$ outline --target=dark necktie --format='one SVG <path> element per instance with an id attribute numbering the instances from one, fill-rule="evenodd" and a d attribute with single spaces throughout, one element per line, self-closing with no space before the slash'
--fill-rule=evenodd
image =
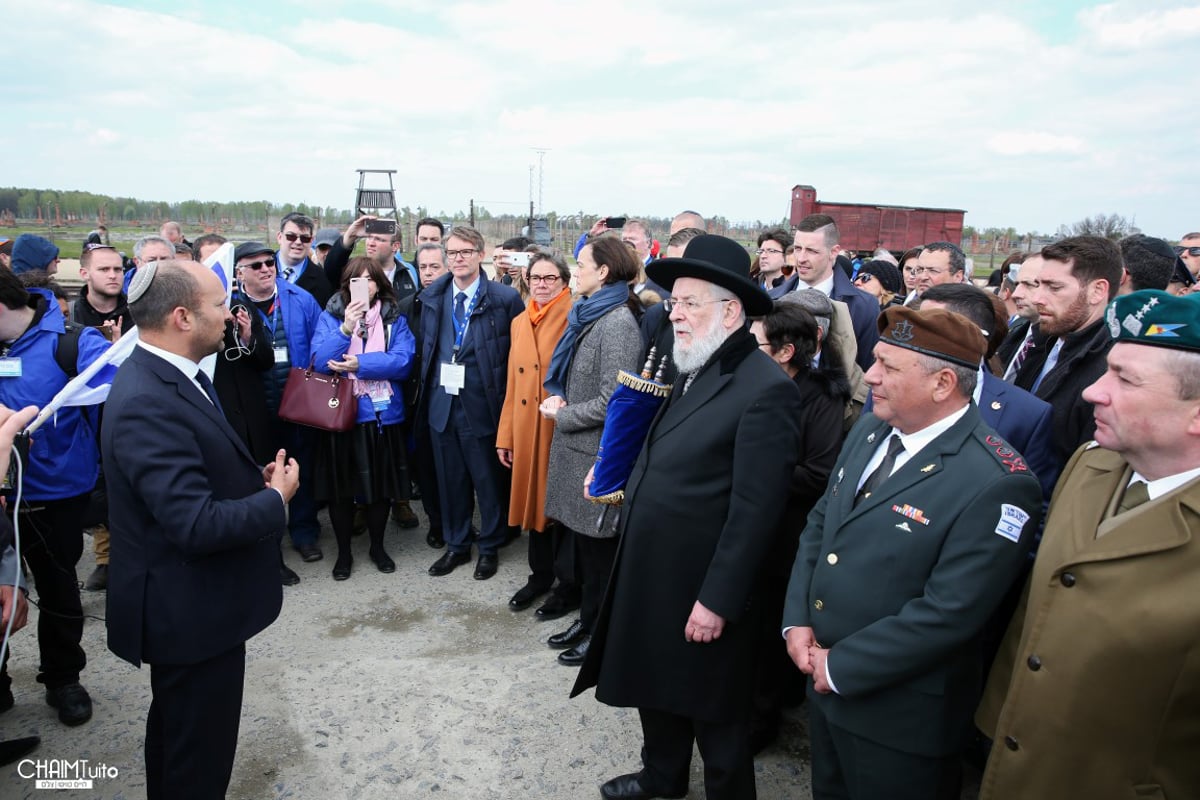
<path id="1" fill-rule="evenodd" d="M 1128 485 L 1120 502 L 1117 509 L 1117 514 L 1122 514 L 1144 503 L 1149 501 L 1148 485 L 1145 481 L 1137 480 Z"/>
<path id="2" fill-rule="evenodd" d="M 219 413 L 224 416 L 223 410 L 211 381 L 204 371 L 201 370 L 196 373 L 196 380 Z"/>
<path id="3" fill-rule="evenodd" d="M 893 434 L 889 439 L 887 451 L 879 466 L 868 477 L 856 495 L 854 502 L 855 506 L 868 497 L 876 490 L 893 471 L 897 457 L 905 449 L 898 434 Z"/>
<path id="4" fill-rule="evenodd" d="M 466 294 L 463 292 L 458 292 L 455 297 L 454 318 L 458 326 L 461 328 L 465 321 L 465 310 Z"/>
<path id="5" fill-rule="evenodd" d="M 295 273 L 295 268 L 291 267 L 285 267 L 282 272 L 284 280 L 290 282 L 290 277 Z"/>

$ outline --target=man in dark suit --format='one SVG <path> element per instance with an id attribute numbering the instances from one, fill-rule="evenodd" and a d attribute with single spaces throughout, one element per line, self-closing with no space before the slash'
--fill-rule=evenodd
<path id="1" fill-rule="evenodd" d="M 1025 562 L 1041 513 L 1041 489 L 1017 452 L 981 421 L 970 397 L 987 344 L 981 332 L 962 316 L 939 309 L 921 311 L 891 306 L 880 318 L 876 361 L 866 375 L 874 400 L 874 413 L 864 415 L 849 434 L 825 494 L 808 517 L 790 583 L 783 618 L 789 653 L 800 669 L 811 676 L 809 699 L 814 798 L 910 800 L 959 797 L 958 755 L 968 740 L 971 717 L 980 694 L 980 632 Z"/>
<path id="2" fill-rule="evenodd" d="M 759 578 L 787 499 L 789 482 L 800 445 L 796 421 L 800 415 L 800 391 L 764 352 L 746 328 L 746 317 L 770 311 L 770 298 L 749 279 L 750 259 L 743 246 L 722 236 L 701 235 L 689 242 L 682 257 L 651 262 L 649 278 L 670 290 L 669 312 L 675 339 L 672 358 L 680 373 L 673 392 L 653 423 L 627 484 L 620 543 L 610 584 L 573 696 L 594 685 L 601 703 L 638 708 L 644 736 L 643 770 L 609 780 L 600 789 L 605 798 L 683 797 L 687 793 L 692 749 L 697 742 L 705 762 L 705 789 L 708 799 L 755 797 L 749 725 L 758 625 L 762 609 Z"/>
<path id="3" fill-rule="evenodd" d="M 817 289 L 832 299 L 844 302 L 850 311 L 857 347 L 856 361 L 865 372 L 873 361 L 873 347 L 878 338 L 876 323 L 880 308 L 876 298 L 854 286 L 844 270 L 835 268 L 835 263 L 841 250 L 838 227 L 832 217 L 822 214 L 813 214 L 803 219 L 796 227 L 794 245 L 797 263 L 795 274 L 768 293 L 774 299 L 799 289 L 810 288 Z"/>
<path id="4" fill-rule="evenodd" d="M 481 523 L 478 539 L 479 556 L 474 576 L 478 580 L 490 579 L 498 569 L 498 550 L 506 538 L 508 505 L 507 476 L 495 453 L 495 439 L 507 384 L 507 364 L 512 320 L 525 309 L 517 291 L 481 274 L 485 240 L 474 228 L 463 226 L 451 229 L 445 247 L 450 271 L 422 291 L 420 334 L 424 390 L 421 397 L 422 417 L 427 418 L 441 501 L 446 552 L 429 568 L 430 575 L 443 576 L 470 560 L 472 497 L 478 497 Z"/>
<path id="5" fill-rule="evenodd" d="M 228 786 L 236 748 L 245 666 L 245 642 L 276 619 L 283 599 L 277 570 L 279 541 L 286 524 L 286 504 L 297 491 L 300 468 L 281 451 L 267 468 L 260 467 L 224 418 L 209 378 L 199 370 L 198 361 L 220 348 L 230 314 L 223 285 L 213 272 L 197 263 L 165 262 L 143 267 L 130 288 L 130 307 L 142 339 L 114 379 L 102 429 L 101 443 L 109 493 L 112 555 L 107 603 L 108 644 L 113 653 L 135 665 L 151 664 L 152 701 L 148 715 L 145 746 L 148 798 L 222 798 Z"/>

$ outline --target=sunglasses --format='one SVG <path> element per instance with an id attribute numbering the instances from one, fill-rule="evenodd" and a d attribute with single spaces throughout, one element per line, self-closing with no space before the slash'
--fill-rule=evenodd
<path id="1" fill-rule="evenodd" d="M 275 263 L 274 259 L 260 261 L 247 263 L 239 265 L 237 266 L 243 269 L 258 270 L 267 267 L 274 267 Z"/>
<path id="2" fill-rule="evenodd" d="M 312 234 L 299 234 L 292 232 L 283 233 L 284 238 L 289 242 L 294 242 L 298 240 L 304 244 L 308 244 L 312 242 L 314 238 Z"/>
<path id="3" fill-rule="evenodd" d="M 1193 257 L 1200 257 L 1200 246 L 1191 246 L 1189 247 L 1183 247 L 1179 248 L 1179 255 L 1187 254 Z"/>

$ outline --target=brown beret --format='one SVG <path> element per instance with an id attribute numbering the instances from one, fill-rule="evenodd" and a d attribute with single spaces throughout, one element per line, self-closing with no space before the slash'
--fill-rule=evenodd
<path id="1" fill-rule="evenodd" d="M 987 350 L 987 341 L 977 326 L 962 315 L 942 309 L 916 310 L 901 306 L 890 306 L 878 317 L 879 341 L 914 351 L 929 356 L 945 360 L 957 365 L 974 368 L 979 366 Z"/>

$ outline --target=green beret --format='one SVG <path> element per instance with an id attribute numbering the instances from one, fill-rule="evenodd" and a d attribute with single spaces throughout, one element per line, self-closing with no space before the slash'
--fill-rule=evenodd
<path id="1" fill-rule="evenodd" d="M 987 340 L 977 326 L 962 315 L 942 309 L 915 310 L 907 307 L 893 305 L 889 307 L 878 317 L 879 341 L 941 359 L 966 367 L 979 367 L 987 349 Z"/>
<path id="2" fill-rule="evenodd" d="M 1111 337 L 1117 341 L 1187 350 L 1200 351 L 1200 294 L 1176 296 L 1164 291 L 1147 289 L 1118 297 L 1110 303 L 1106 311 L 1106 319 Z"/>

